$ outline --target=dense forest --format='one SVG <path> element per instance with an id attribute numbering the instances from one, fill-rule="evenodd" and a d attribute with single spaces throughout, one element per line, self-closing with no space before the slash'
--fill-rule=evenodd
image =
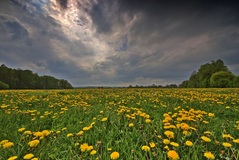
<path id="1" fill-rule="evenodd" d="M 34 73 L 30 70 L 15 69 L 9 68 L 3 64 L 3 65 L 0 66 L 0 89 L 68 89 L 73 88 L 71 84 L 66 80 L 62 79 L 57 79 L 51 76 L 43 75 L 45 76 L 40 76 L 36 73 Z"/>
<path id="2" fill-rule="evenodd" d="M 199 71 L 194 71 L 191 75 L 189 79 L 182 82 L 179 86 L 179 87 L 186 88 L 214 88 L 212 87 L 219 88 L 224 88 L 239 87 L 239 76 L 234 75 L 228 68 L 228 67 L 224 65 L 224 62 L 220 59 L 219 59 L 215 61 L 211 61 L 211 63 L 202 64 L 198 70 Z"/>

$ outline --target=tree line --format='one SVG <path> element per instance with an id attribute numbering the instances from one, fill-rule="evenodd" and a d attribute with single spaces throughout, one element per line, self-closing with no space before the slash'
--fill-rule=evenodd
<path id="1" fill-rule="evenodd" d="M 51 76 L 46 75 L 42 76 L 40 76 L 36 73 L 34 73 L 30 70 L 15 69 L 9 68 L 3 64 L 0 67 L 0 89 L 69 89 L 73 88 L 71 84 L 66 80 L 62 79 L 57 79 Z"/>
<path id="2" fill-rule="evenodd" d="M 202 64 L 198 70 L 199 71 L 194 71 L 191 75 L 189 79 L 182 82 L 179 86 L 179 87 L 186 88 L 214 88 L 212 87 L 219 88 L 226 88 L 239 87 L 239 76 L 234 75 L 228 68 L 228 67 L 224 65 L 224 62 L 220 59 L 219 59 L 215 61 L 211 61 L 211 63 Z"/>

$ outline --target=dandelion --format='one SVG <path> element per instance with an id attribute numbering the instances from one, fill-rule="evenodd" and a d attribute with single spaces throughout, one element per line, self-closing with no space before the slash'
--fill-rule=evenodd
<path id="1" fill-rule="evenodd" d="M 107 121 L 108 118 L 106 117 L 101 120 L 102 122 Z"/>
<path id="2" fill-rule="evenodd" d="M 38 160 L 38 158 L 34 157 L 36 158 L 32 158 L 31 160 Z"/>
<path id="3" fill-rule="evenodd" d="M 234 139 L 230 134 L 222 134 L 222 137 L 225 138 Z"/>
<path id="4" fill-rule="evenodd" d="M 179 156 L 177 152 L 173 150 L 169 150 L 167 154 L 170 159 L 175 160 L 179 159 Z"/>
<path id="5" fill-rule="evenodd" d="M 31 141 L 27 144 L 31 147 L 35 147 L 41 142 L 38 140 L 33 140 Z"/>
<path id="6" fill-rule="evenodd" d="M 146 119 L 145 122 L 147 123 L 151 123 L 151 120 L 150 119 Z"/>
<path id="7" fill-rule="evenodd" d="M 112 160 L 118 159 L 120 155 L 119 154 L 119 153 L 115 151 L 116 152 L 112 152 L 110 156 Z"/>
<path id="8" fill-rule="evenodd" d="M 18 129 L 18 132 L 22 132 L 26 129 L 25 128 L 22 128 Z"/>
<path id="9" fill-rule="evenodd" d="M 225 142 L 221 144 L 225 147 L 231 147 L 233 146 L 229 143 Z"/>
<path id="10" fill-rule="evenodd" d="M 24 159 L 28 159 L 26 160 L 31 159 L 34 157 L 34 154 L 30 153 L 28 154 L 27 154 L 22 158 Z"/>
<path id="11" fill-rule="evenodd" d="M 208 113 L 209 118 L 210 117 L 214 117 L 214 113 Z"/>
<path id="12" fill-rule="evenodd" d="M 193 143 L 191 141 L 187 141 L 186 140 L 185 145 L 189 146 L 193 146 Z"/>
<path id="13" fill-rule="evenodd" d="M 97 151 L 96 150 L 92 150 L 90 153 L 90 155 L 93 155 L 97 153 Z"/>
<path id="14" fill-rule="evenodd" d="M 6 143 L 5 143 L 1 146 L 4 148 L 11 148 L 9 147 L 14 146 L 14 143 L 12 142 L 8 142 Z"/>
<path id="15" fill-rule="evenodd" d="M 174 132 L 168 130 L 163 133 L 166 135 L 170 140 L 170 138 L 174 138 Z"/>
<path id="16" fill-rule="evenodd" d="M 71 133 L 67 134 L 67 137 L 72 137 L 73 135 L 74 134 Z"/>
<path id="17" fill-rule="evenodd" d="M 82 143 L 84 144 L 80 145 L 81 152 L 85 152 L 86 151 L 88 147 L 88 143 Z"/>
<path id="18" fill-rule="evenodd" d="M 211 142 L 211 139 L 205 136 L 202 136 L 201 139 L 206 142 Z"/>
<path id="19" fill-rule="evenodd" d="M 207 159 L 215 159 L 215 156 L 210 152 L 205 152 L 204 155 Z"/>
<path id="20" fill-rule="evenodd" d="M 169 139 L 165 139 L 164 138 L 163 143 L 167 145 L 168 144 L 170 144 L 170 140 Z"/>
<path id="21" fill-rule="evenodd" d="M 150 151 L 150 147 L 145 145 L 144 146 L 143 145 L 141 149 L 145 151 L 145 152 Z"/>
<path id="22" fill-rule="evenodd" d="M 2 140 L 0 143 L 0 145 L 2 145 L 10 141 L 8 140 Z"/>
<path id="23" fill-rule="evenodd" d="M 129 127 L 133 127 L 134 125 L 135 124 L 131 123 L 130 122 Z"/>
<path id="24" fill-rule="evenodd" d="M 149 145 L 152 149 L 153 148 L 156 146 L 154 142 L 150 142 Z"/>
<path id="25" fill-rule="evenodd" d="M 82 131 L 80 131 L 75 135 L 79 136 L 83 135 L 84 132 Z"/>
<path id="26" fill-rule="evenodd" d="M 43 130 L 42 132 L 44 137 L 45 135 L 45 137 L 49 135 L 50 135 L 51 132 L 47 130 Z"/>
<path id="27" fill-rule="evenodd" d="M 239 143 L 239 139 L 234 139 L 233 142 L 235 143 Z"/>
<path id="28" fill-rule="evenodd" d="M 14 160 L 18 158 L 18 156 L 13 156 L 11 157 L 10 157 L 6 160 Z"/>
<path id="29" fill-rule="evenodd" d="M 178 147 L 179 145 L 179 144 L 175 142 L 172 142 L 169 144 L 175 147 Z"/>
<path id="30" fill-rule="evenodd" d="M 31 135 L 33 133 L 31 131 L 27 130 L 26 132 L 25 130 L 23 134 L 26 135 Z"/>
<path id="31" fill-rule="evenodd" d="M 89 151 L 93 149 L 93 146 L 88 146 L 87 149 L 87 151 Z"/>

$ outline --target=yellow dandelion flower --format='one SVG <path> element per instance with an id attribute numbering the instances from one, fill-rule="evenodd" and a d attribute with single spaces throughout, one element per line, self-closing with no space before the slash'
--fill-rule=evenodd
<path id="1" fill-rule="evenodd" d="M 74 135 L 71 133 L 69 133 L 68 132 L 67 137 L 72 137 Z"/>
<path id="2" fill-rule="evenodd" d="M 103 122 L 108 120 L 108 118 L 106 117 L 101 120 Z"/>
<path id="3" fill-rule="evenodd" d="M 167 145 L 168 144 L 170 144 L 170 140 L 169 139 L 165 139 L 164 138 L 163 143 Z"/>
<path id="4" fill-rule="evenodd" d="M 111 151 L 113 149 L 111 148 L 107 148 L 108 151 Z"/>
<path id="5" fill-rule="evenodd" d="M 185 145 L 189 146 L 193 146 L 193 143 L 192 142 L 188 140 L 188 141 L 185 142 Z"/>
<path id="6" fill-rule="evenodd" d="M 164 148 L 164 149 L 169 150 L 169 148 L 167 144 Z"/>
<path id="7" fill-rule="evenodd" d="M 225 142 L 221 144 L 225 147 L 232 147 L 232 144 L 228 143 L 229 142 Z"/>
<path id="8" fill-rule="evenodd" d="M 18 158 L 18 156 L 13 156 L 11 157 L 10 157 L 6 160 L 14 160 Z"/>
<path id="9" fill-rule="evenodd" d="M 25 130 L 23 134 L 26 135 L 31 135 L 33 133 L 31 131 L 27 130 L 26 132 Z"/>
<path id="10" fill-rule="evenodd" d="M 147 123 L 151 123 L 151 120 L 150 119 L 146 119 L 145 122 Z"/>
<path id="11" fill-rule="evenodd" d="M 134 125 L 135 124 L 131 123 L 130 122 L 129 127 L 133 127 Z"/>
<path id="12" fill-rule="evenodd" d="M 234 139 L 230 134 L 222 134 L 222 137 L 225 138 Z"/>
<path id="13" fill-rule="evenodd" d="M 31 160 L 38 160 L 38 158 L 34 157 L 36 158 L 32 158 Z"/>
<path id="14" fill-rule="evenodd" d="M 88 146 L 87 149 L 87 151 L 89 151 L 93 149 L 93 146 Z"/>
<path id="15" fill-rule="evenodd" d="M 79 136 L 83 135 L 84 132 L 82 131 L 80 131 L 75 135 Z"/>
<path id="16" fill-rule="evenodd" d="M 120 155 L 119 153 L 115 151 L 116 152 L 112 152 L 110 156 L 112 160 L 118 159 Z"/>
<path id="17" fill-rule="evenodd" d="M 206 142 L 211 142 L 211 139 L 205 136 L 202 136 L 201 139 Z"/>
<path id="18" fill-rule="evenodd" d="M 239 139 L 234 139 L 233 142 L 235 143 L 239 143 Z"/>
<path id="19" fill-rule="evenodd" d="M 174 142 L 170 142 L 170 146 L 171 145 L 175 147 L 178 147 L 180 145 L 178 143 Z"/>
<path id="20" fill-rule="evenodd" d="M 93 155 L 97 153 L 97 151 L 96 150 L 92 150 L 90 153 L 90 155 Z"/>
<path id="21" fill-rule="evenodd" d="M 35 132 L 34 135 L 36 137 L 43 137 L 45 135 L 41 132 Z"/>
<path id="22" fill-rule="evenodd" d="M 31 147 L 35 147 L 41 142 L 38 140 L 33 140 L 31 141 L 27 144 Z"/>
<path id="23" fill-rule="evenodd" d="M 170 159 L 174 160 L 178 160 L 179 158 L 179 156 L 177 152 L 173 150 L 169 150 L 167 154 Z"/>
<path id="24" fill-rule="evenodd" d="M 150 142 L 149 145 L 152 149 L 153 148 L 156 146 L 154 142 Z"/>
<path id="25" fill-rule="evenodd" d="M 25 128 L 22 128 L 18 129 L 18 132 L 22 132 L 26 129 Z"/>
<path id="26" fill-rule="evenodd" d="M 34 154 L 30 153 L 28 154 L 27 154 L 22 158 L 24 159 L 28 159 L 26 160 L 31 159 L 34 157 Z"/>
<path id="27" fill-rule="evenodd" d="M 205 152 L 204 155 L 207 159 L 215 159 L 215 156 L 210 152 Z"/>
<path id="28" fill-rule="evenodd" d="M 13 142 L 8 142 L 6 143 L 5 143 L 1 146 L 4 148 L 8 148 L 15 145 L 14 144 Z"/>
<path id="29" fill-rule="evenodd" d="M 80 145 L 81 152 L 85 152 L 86 151 L 88 147 L 88 143 L 82 143 L 84 144 Z"/>
<path id="30" fill-rule="evenodd" d="M 209 118 L 210 117 L 214 117 L 215 116 L 214 113 L 208 113 Z"/>
<path id="31" fill-rule="evenodd" d="M 45 137 L 49 135 L 50 135 L 51 132 L 47 130 L 43 130 L 42 132 L 44 137 L 45 135 Z"/>
<path id="32" fill-rule="evenodd" d="M 150 147 L 145 145 L 144 146 L 143 145 L 141 149 L 143 149 L 141 150 L 148 152 L 146 151 L 150 151 Z"/>
<path id="33" fill-rule="evenodd" d="M 8 140 L 2 140 L 0 143 L 0 145 L 2 145 L 10 141 Z"/>
<path id="34" fill-rule="evenodd" d="M 163 133 L 166 135 L 170 140 L 170 138 L 174 138 L 174 132 L 168 130 Z"/>

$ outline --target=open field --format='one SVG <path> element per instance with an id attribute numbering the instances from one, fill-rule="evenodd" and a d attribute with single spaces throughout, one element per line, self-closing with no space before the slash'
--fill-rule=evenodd
<path id="1" fill-rule="evenodd" d="M 18 91 L 14 90 L 6 91 L 0 91 L 0 160 L 11 159 L 39 159 L 43 160 L 50 159 L 75 160 L 80 159 L 84 160 L 91 159 L 107 160 L 109 159 L 136 160 L 153 159 L 157 160 L 172 159 L 194 160 L 213 159 L 223 159 L 234 160 L 239 159 L 239 89 L 128 89 L 88 89 L 66 90 L 26 90 Z"/>

